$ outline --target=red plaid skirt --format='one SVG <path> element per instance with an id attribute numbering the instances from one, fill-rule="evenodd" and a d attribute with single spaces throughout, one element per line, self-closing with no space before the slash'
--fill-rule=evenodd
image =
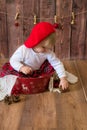
<path id="1" fill-rule="evenodd" d="M 0 77 L 4 77 L 5 75 L 9 75 L 10 74 L 15 75 L 21 77 L 28 78 L 32 77 L 33 78 L 39 77 L 45 74 L 49 74 L 48 75 L 54 72 L 54 69 L 53 68 L 47 60 L 41 65 L 41 66 L 39 70 L 32 71 L 34 72 L 32 74 L 28 74 L 26 75 L 13 69 L 9 62 L 4 64 L 2 67 L 2 69 L 0 71 Z"/>
<path id="2" fill-rule="evenodd" d="M 47 90 L 50 78 L 53 75 L 54 71 L 54 70 L 50 63 L 46 60 L 42 65 L 39 70 L 32 71 L 34 72 L 31 74 L 26 75 L 20 72 L 18 72 L 11 67 L 10 63 L 5 63 L 3 66 L 1 71 L 0 72 L 0 77 L 3 77 L 10 74 L 18 76 L 18 77 L 15 84 L 14 84 L 11 94 L 17 95 L 20 94 L 30 94 L 43 92 Z M 55 85 L 58 86 L 58 82 L 57 81 Z"/>

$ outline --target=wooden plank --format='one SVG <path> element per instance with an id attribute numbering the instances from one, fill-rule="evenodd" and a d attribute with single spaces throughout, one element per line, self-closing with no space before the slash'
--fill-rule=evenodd
<path id="1" fill-rule="evenodd" d="M 81 81 L 82 87 L 86 101 L 87 101 L 87 74 L 86 70 L 87 66 L 87 61 L 82 61 L 84 60 L 80 61 L 82 60 L 76 62 L 76 66 L 78 70 L 79 77 Z"/>
<path id="2" fill-rule="evenodd" d="M 23 32 L 24 40 L 26 40 L 26 39 L 29 35 L 34 25 L 34 16 L 35 14 L 38 19 L 39 15 L 39 8 L 40 4 L 39 6 L 40 2 L 39 0 L 35 1 L 37 0 L 25 0 L 23 3 L 23 17 L 24 15 L 23 22 Z M 39 20 L 36 21 L 39 22 Z"/>
<path id="3" fill-rule="evenodd" d="M 77 60 L 77 61 L 70 61 L 71 62 L 67 61 L 67 62 L 65 61 L 65 62 L 64 64 L 67 71 L 71 72 L 72 74 L 75 74 L 78 77 L 78 83 L 74 84 L 70 86 L 75 86 L 76 85 L 76 88 L 74 87 L 74 89 L 76 89 L 76 90 L 81 90 L 77 92 L 80 92 L 83 91 L 83 88 L 82 88 L 82 79 L 83 79 L 83 75 L 80 74 L 83 73 L 84 74 L 84 72 L 80 72 L 79 70 L 82 68 L 79 69 L 78 65 L 77 65 L 78 62 L 79 64 L 83 64 L 81 60 Z M 84 97 L 84 99 L 82 98 L 82 100 L 84 101 L 85 98 L 85 96 L 84 96 L 84 92 L 82 92 L 82 95 L 81 96 Z M 84 65 L 83 65 L 84 67 L 83 68 L 85 68 L 85 66 L 87 62 L 86 61 L 84 61 Z M 79 93 L 80 96 L 80 93 Z M 83 69 L 84 70 L 84 69 Z M 81 76 L 80 75 L 81 75 Z M 85 78 L 86 79 L 86 78 Z M 86 81 L 86 80 L 85 81 Z"/>
<path id="4" fill-rule="evenodd" d="M 6 1 L 4 0 L 2 1 L 0 1 L 0 57 L 4 57 L 2 58 L 7 57 L 8 57 L 8 45 L 7 32 L 7 27 L 6 14 Z"/>
<path id="5" fill-rule="evenodd" d="M 40 0 L 40 21 L 46 21 L 47 22 L 54 23 L 55 7 L 56 2 L 55 4 L 56 0 Z"/>
<path id="6" fill-rule="evenodd" d="M 73 85 L 70 85 L 70 92 L 61 94 L 61 95 L 56 94 L 55 99 L 56 103 L 56 107 L 57 127 L 58 130 L 82 130 L 80 129 L 86 130 L 87 128 L 87 102 L 86 104 L 83 92 L 80 81 L 79 82 Z M 72 61 L 68 62 L 68 61 L 64 63 L 67 70 L 72 73 L 78 76 L 77 70 L 73 61 L 71 62 Z"/>
<path id="7" fill-rule="evenodd" d="M 23 28 L 22 30 L 23 25 L 22 27 L 23 22 L 22 18 L 23 17 L 19 18 L 18 23 L 19 21 L 19 26 L 17 26 L 19 27 L 15 26 L 15 16 L 17 12 L 17 7 L 19 6 L 20 17 L 21 15 L 22 17 L 23 9 L 23 0 L 20 1 L 22 2 L 15 0 L 9 0 L 11 1 L 7 0 L 7 21 L 8 25 L 7 23 L 8 31 L 8 36 L 9 50 L 8 49 L 9 53 L 9 57 L 13 54 L 16 49 L 23 43 Z"/>
<path id="8" fill-rule="evenodd" d="M 86 30 L 87 30 L 87 22 L 86 22 L 86 27 L 85 27 L 85 56 L 84 59 L 86 59 L 87 60 L 87 31 Z M 85 15 L 86 15 L 86 21 L 87 21 L 87 12 L 86 13 Z M 85 10 L 87 11 L 87 6 L 85 7 Z M 85 2 L 85 5 L 87 5 L 87 1 Z"/>
<path id="9" fill-rule="evenodd" d="M 44 128 L 42 129 L 51 128 L 56 128 L 57 124 L 56 123 L 56 109 L 55 105 L 54 94 L 49 92 L 46 93 L 43 93 L 29 96 L 28 98 L 27 96 L 27 99 L 25 103 L 23 113 L 21 118 L 19 130 L 27 130 L 28 127 L 32 127 L 36 129 L 34 130 L 39 129 Z"/>
<path id="10" fill-rule="evenodd" d="M 70 16 L 72 11 L 72 0 L 63 1 L 57 0 L 56 7 L 56 14 L 59 18 L 58 23 L 59 22 L 61 22 L 63 25 L 63 32 L 62 30 L 58 30 L 57 33 L 56 40 L 57 38 L 55 46 L 55 51 L 57 56 L 62 59 L 69 59 L 70 57 L 70 43 L 71 33 L 71 29 L 70 25 L 71 17 L 67 17 L 65 16 Z M 61 20 L 60 18 L 63 17 L 64 17 L 62 21 Z"/>
<path id="11" fill-rule="evenodd" d="M 85 11 L 87 7 L 86 8 L 87 2 L 86 0 L 83 0 L 83 2 L 80 0 L 74 0 L 73 3 L 73 10 L 75 14 L 76 14 L 80 13 L 82 14 L 76 15 L 75 20 L 75 25 L 72 25 L 72 29 L 71 40 L 71 58 L 74 59 L 78 59 L 76 58 L 80 59 L 84 59 L 85 55 L 85 52 L 84 54 L 85 50 L 85 33 L 86 29 L 85 31 L 86 27 L 86 15 L 85 13 L 81 13 L 82 12 L 84 12 Z"/>
<path id="12" fill-rule="evenodd" d="M 22 100 L 22 102 L 10 105 L 7 105 L 3 103 L 5 102 L 0 102 L 0 107 L 1 105 L 0 110 L 0 130 L 19 130 L 18 126 L 19 128 L 19 126 L 22 113 L 23 111 L 24 103 Z"/>

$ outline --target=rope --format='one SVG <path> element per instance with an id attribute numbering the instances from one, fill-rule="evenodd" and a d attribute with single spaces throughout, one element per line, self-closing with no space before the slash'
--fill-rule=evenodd
<path id="1" fill-rule="evenodd" d="M 14 17 L 15 15 L 16 14 L 12 15 L 9 13 L 7 13 L 0 11 L 0 14 L 8 15 L 9 16 Z M 87 13 L 87 10 L 81 12 L 79 12 L 75 14 L 75 16 Z M 63 19 L 71 17 L 73 15 L 69 15 L 61 17 L 57 16 L 58 18 Z M 23 16 L 19 16 L 19 18 L 26 19 L 33 20 L 34 18 L 25 17 Z M 48 18 L 40 17 L 42 18 L 37 18 L 37 20 L 42 19 L 50 19 L 51 20 L 55 18 Z"/>

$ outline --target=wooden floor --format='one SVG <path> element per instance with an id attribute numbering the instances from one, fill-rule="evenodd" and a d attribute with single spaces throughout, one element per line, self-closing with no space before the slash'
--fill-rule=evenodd
<path id="1" fill-rule="evenodd" d="M 70 91 L 66 93 L 61 94 L 55 93 L 46 92 L 39 94 L 31 95 L 23 97 L 22 96 L 23 100 L 20 103 L 9 105 L 4 104 L 4 102 L 0 102 L 0 130 L 87 130 L 87 61 L 64 61 L 64 64 L 67 70 L 72 73 L 78 76 L 79 78 L 79 82 L 74 85 L 69 85 L 70 89 Z"/>

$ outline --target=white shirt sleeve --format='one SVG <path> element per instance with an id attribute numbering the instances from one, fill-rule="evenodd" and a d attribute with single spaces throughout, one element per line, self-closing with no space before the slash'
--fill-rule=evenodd
<path id="1" fill-rule="evenodd" d="M 21 70 L 19 69 L 24 65 L 21 63 L 23 60 L 23 56 L 24 58 L 23 53 L 24 53 L 23 50 L 23 46 L 20 46 L 14 53 L 10 59 L 10 63 L 13 68 L 17 71 Z"/>
<path id="2" fill-rule="evenodd" d="M 59 78 L 66 77 L 66 74 L 63 63 L 57 58 L 54 52 L 50 51 L 50 53 L 48 53 L 47 58 L 50 63 L 53 67 L 57 73 L 59 77 Z"/>

